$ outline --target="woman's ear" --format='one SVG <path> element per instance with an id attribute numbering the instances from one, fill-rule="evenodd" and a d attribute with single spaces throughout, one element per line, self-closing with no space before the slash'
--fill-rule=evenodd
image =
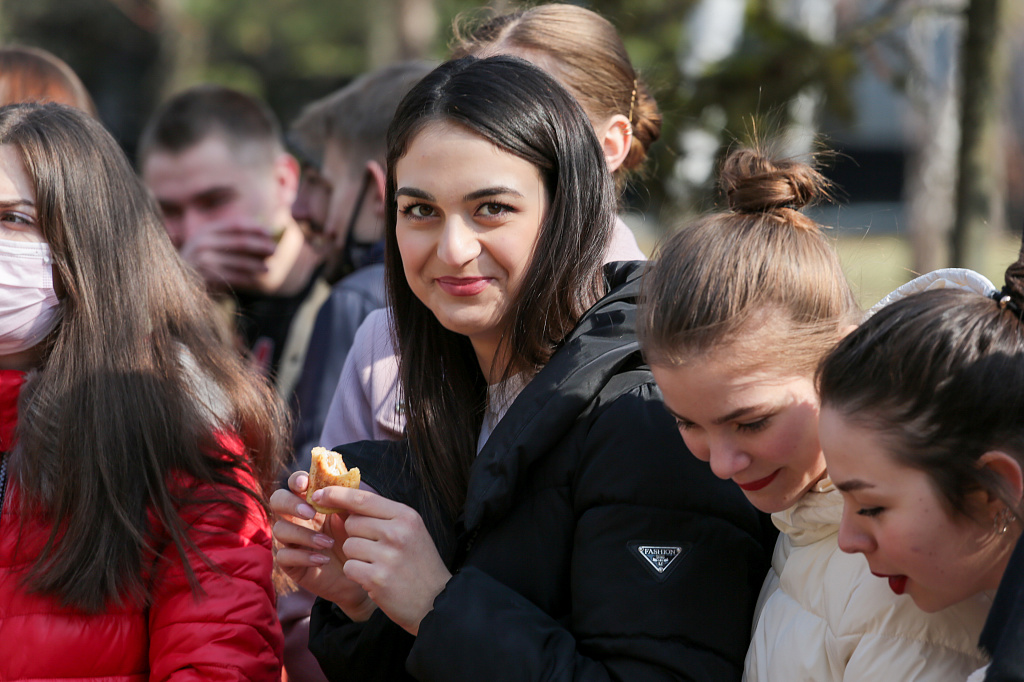
<path id="1" fill-rule="evenodd" d="M 984 453 L 978 460 L 979 466 L 987 468 L 1003 482 L 1003 490 L 1010 494 L 1017 507 L 1024 496 L 1024 469 L 1019 461 L 1011 455 L 1001 451 L 995 450 Z M 988 491 L 990 505 L 1002 506 L 1006 503 L 993 491 Z"/>
<path id="2" fill-rule="evenodd" d="M 610 173 L 614 173 L 624 162 L 631 148 L 633 136 L 631 123 L 627 118 L 619 113 L 611 117 L 602 125 L 597 127 L 595 131 L 601 144 L 608 167 Z"/>
<path id="3" fill-rule="evenodd" d="M 385 206 L 386 184 L 386 174 L 385 170 L 381 164 L 374 160 L 370 160 L 366 162 L 365 172 L 370 176 L 370 198 L 372 202 L 372 212 L 379 217 L 384 216 Z"/>

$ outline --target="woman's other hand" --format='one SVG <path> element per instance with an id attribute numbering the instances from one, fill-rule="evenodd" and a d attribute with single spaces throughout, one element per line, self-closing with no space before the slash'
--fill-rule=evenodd
<path id="1" fill-rule="evenodd" d="M 451 577 L 420 515 L 412 508 L 368 491 L 329 486 L 313 495 L 318 504 L 345 509 L 344 536 L 341 555 L 347 557 L 343 569 L 348 578 L 362 586 L 372 600 L 397 624 L 414 635 L 418 634 L 419 625 L 424 616 L 432 610 L 434 600 Z M 335 534 L 335 539 L 340 541 L 342 534 Z"/>
<path id="2" fill-rule="evenodd" d="M 270 496 L 270 507 L 277 519 L 273 530 L 275 539 L 280 543 L 275 559 L 278 566 L 295 582 L 308 591 L 336 604 L 354 621 L 365 621 L 377 607 L 364 588 L 345 575 L 344 567 L 347 558 L 341 549 L 348 537 L 344 526 L 348 515 L 344 512 L 326 515 L 317 512 L 306 502 L 304 497 L 309 481 L 308 472 L 292 473 L 288 481 L 289 489 L 279 489 Z"/>

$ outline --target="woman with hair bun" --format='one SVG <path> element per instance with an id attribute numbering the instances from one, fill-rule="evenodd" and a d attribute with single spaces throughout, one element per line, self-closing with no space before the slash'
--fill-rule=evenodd
<path id="1" fill-rule="evenodd" d="M 305 502 L 310 476 L 298 471 L 273 498 L 279 567 L 320 598 L 312 613 L 310 646 L 330 679 L 389 680 L 738 680 L 747 645 L 750 617 L 766 563 L 760 515 L 738 493 L 686 453 L 638 351 L 634 325 L 641 267 L 633 262 L 602 265 L 615 207 L 615 192 L 601 148 L 581 107 L 548 74 L 518 58 L 498 56 L 480 60 L 470 57 L 443 64 L 417 84 L 401 103 L 388 131 L 386 268 L 406 410 L 406 440 L 353 443 L 340 448 L 347 465 L 360 467 L 364 482 L 380 493 L 331 486 L 312 492 L 310 502 L 341 510 L 325 518 Z"/>
<path id="2" fill-rule="evenodd" d="M 764 682 L 963 679 L 984 660 L 974 645 L 988 605 L 974 600 L 949 613 L 922 614 L 909 599 L 895 595 L 871 574 L 862 558 L 842 553 L 836 545 L 843 499 L 828 474 L 818 435 L 819 400 L 814 378 L 819 362 L 861 317 L 835 252 L 816 223 L 799 210 L 827 193 L 827 182 L 811 166 L 792 160 L 777 160 L 751 148 L 732 151 L 720 171 L 719 183 L 730 210 L 705 216 L 668 237 L 645 273 L 641 292 L 638 334 L 645 357 L 687 447 L 720 478 L 733 480 L 755 507 L 769 514 L 781 533 L 761 595 L 752 639 L 745 663 L 745 680 Z"/>
<path id="3" fill-rule="evenodd" d="M 843 551 L 863 554 L 878 582 L 908 596 L 924 611 L 940 615 L 954 612 L 999 588 L 979 643 L 993 659 L 988 669 L 969 678 L 994 682 L 1024 679 L 1024 543 L 1020 542 L 1024 512 L 1024 389 L 1024 253 L 1007 271 L 1001 292 L 976 273 L 969 273 L 973 289 L 941 288 L 908 295 L 883 308 L 848 337 L 825 359 L 819 374 L 822 407 L 821 440 L 830 472 L 846 503 L 837 541 Z"/>
<path id="4" fill-rule="evenodd" d="M 601 143 L 609 168 L 621 189 L 629 172 L 639 170 L 645 161 L 651 145 L 660 137 L 662 116 L 647 86 L 632 64 L 620 37 L 612 24 L 597 13 L 576 5 L 554 3 L 522 8 L 496 15 L 476 24 L 456 25 L 451 57 L 457 58 L 470 55 L 481 57 L 503 54 L 519 56 L 549 72 L 575 97 L 587 114 Z"/>

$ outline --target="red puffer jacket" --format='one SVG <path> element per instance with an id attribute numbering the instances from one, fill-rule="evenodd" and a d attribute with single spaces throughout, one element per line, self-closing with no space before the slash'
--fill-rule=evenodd
<path id="1" fill-rule="evenodd" d="M 156 541 L 167 540 L 165 550 L 153 569 L 153 599 L 150 608 L 114 608 L 99 614 L 87 614 L 60 605 L 56 598 L 30 593 L 22 586 L 22 578 L 48 537 L 50 527 L 37 519 L 18 517 L 17 490 L 8 479 L 0 513 L 0 680 L 211 680 L 281 680 L 282 636 L 275 608 L 275 595 L 271 580 L 272 559 L 270 525 L 256 504 L 234 489 L 219 491 L 222 497 L 246 501 L 244 511 L 226 503 L 188 506 L 182 514 L 195 544 L 220 570 L 213 570 L 197 559 L 190 562 L 206 595 L 194 598 L 175 547 L 154 523 Z M 16 400 L 24 376 L 16 372 L 0 371 L 0 452 L 8 451 L 16 418 Z"/>

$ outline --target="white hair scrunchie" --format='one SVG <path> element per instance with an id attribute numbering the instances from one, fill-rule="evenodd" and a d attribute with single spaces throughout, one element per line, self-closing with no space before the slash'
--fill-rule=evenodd
<path id="1" fill-rule="evenodd" d="M 986 297 L 991 297 L 997 290 L 993 283 L 986 277 L 972 270 L 961 268 L 943 268 L 920 276 L 908 282 L 894 290 L 869 309 L 864 318 L 866 320 L 883 308 L 895 302 L 913 294 L 936 289 L 954 288 L 974 292 Z"/>

